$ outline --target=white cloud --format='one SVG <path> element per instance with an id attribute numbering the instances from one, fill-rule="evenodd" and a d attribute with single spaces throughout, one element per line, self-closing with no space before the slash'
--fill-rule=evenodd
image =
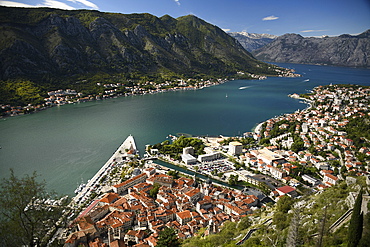
<path id="1" fill-rule="evenodd" d="M 72 10 L 77 9 L 67 4 L 60 1 L 52 0 L 44 0 L 39 4 L 33 5 L 12 1 L 6 1 L 0 0 L 0 5 L 4 6 L 13 7 L 46 7 L 62 9 L 68 10 Z M 89 1 L 85 0 L 67 0 L 67 1 L 75 3 L 79 3 L 90 8 L 95 9 L 99 9 L 97 5 Z"/>
<path id="2" fill-rule="evenodd" d="M 265 17 L 261 20 L 265 21 L 269 21 L 278 19 L 280 18 L 273 15 L 270 16 L 266 17 Z"/>
<path id="3" fill-rule="evenodd" d="M 16 7 L 36 7 L 38 6 L 34 6 L 22 3 L 10 1 L 2 1 L 0 0 L 0 4 L 1 6 Z"/>
<path id="4" fill-rule="evenodd" d="M 57 1 L 53 0 L 44 0 L 42 4 L 41 4 L 36 7 L 46 7 L 62 9 L 69 10 L 74 10 L 75 8 L 68 5 L 62 2 Z"/>
<path id="5" fill-rule="evenodd" d="M 177 4 L 178 5 L 180 6 L 181 5 L 180 0 L 174 0 Z"/>
<path id="6" fill-rule="evenodd" d="M 82 4 L 93 9 L 99 9 L 97 5 L 89 1 L 85 0 L 67 0 L 74 3 L 76 3 L 77 2 Z"/>
<path id="7" fill-rule="evenodd" d="M 232 30 L 230 29 L 221 29 L 225 32 L 230 32 Z"/>
<path id="8" fill-rule="evenodd" d="M 319 32 L 328 31 L 326 30 L 303 30 L 299 32 L 305 33 L 314 32 Z"/>
<path id="9" fill-rule="evenodd" d="M 4 1 L 0 0 L 0 5 L 4 6 L 13 7 L 45 7 L 63 9 L 70 10 L 74 10 L 75 8 L 68 5 L 62 2 L 57 1 L 53 0 L 44 0 L 41 4 L 33 5 L 26 4 L 17 2 L 9 1 Z"/>

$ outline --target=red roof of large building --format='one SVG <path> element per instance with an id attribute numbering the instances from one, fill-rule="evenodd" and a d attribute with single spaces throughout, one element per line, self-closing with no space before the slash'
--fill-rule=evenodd
<path id="1" fill-rule="evenodd" d="M 296 190 L 295 188 L 288 186 L 285 186 L 281 187 L 275 189 L 285 194 L 291 193 L 292 192 Z"/>

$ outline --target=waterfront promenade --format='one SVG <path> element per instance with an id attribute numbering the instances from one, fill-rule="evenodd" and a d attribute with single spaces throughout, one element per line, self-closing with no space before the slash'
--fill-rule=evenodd
<path id="1" fill-rule="evenodd" d="M 126 140 L 125 140 L 108 160 L 93 177 L 93 178 L 89 180 L 87 184 L 81 189 L 73 199 L 74 203 L 81 204 L 85 202 L 93 192 L 96 192 L 101 179 L 106 175 L 108 175 L 111 169 L 117 164 L 122 164 L 126 157 L 131 156 L 136 154 L 137 152 L 135 141 L 132 135 L 129 135 Z"/>

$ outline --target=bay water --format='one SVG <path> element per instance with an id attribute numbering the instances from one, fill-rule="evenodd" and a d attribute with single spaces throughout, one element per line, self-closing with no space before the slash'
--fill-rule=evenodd
<path id="1" fill-rule="evenodd" d="M 142 154 L 146 144 L 153 144 L 164 141 L 169 134 L 185 133 L 193 135 L 226 136 L 235 136 L 251 130 L 257 124 L 272 117 L 286 113 L 290 113 L 306 107 L 300 100 L 289 98 L 287 94 L 307 92 L 317 85 L 338 84 L 351 84 L 370 85 L 370 69 L 362 69 L 311 65 L 287 64 L 277 64 L 283 67 L 293 68 L 303 77 L 293 78 L 269 78 L 265 80 L 240 80 L 230 81 L 220 85 L 193 91 L 181 91 L 103 100 L 55 107 L 35 114 L 12 117 L 0 120 L 0 178 L 8 177 L 11 167 L 18 177 L 36 171 L 47 184 L 48 188 L 62 194 L 72 195 L 78 184 L 91 178 L 115 151 L 128 135 L 132 134 Z"/>

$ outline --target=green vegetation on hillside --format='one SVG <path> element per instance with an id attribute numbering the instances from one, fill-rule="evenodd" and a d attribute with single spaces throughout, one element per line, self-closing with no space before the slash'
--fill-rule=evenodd
<path id="1" fill-rule="evenodd" d="M 360 186 L 365 186 L 365 177 L 357 177 L 357 184 L 348 185 L 343 181 L 338 184 L 319 193 L 304 196 L 303 198 L 294 200 L 286 196 L 282 197 L 274 206 L 270 205 L 268 207 L 255 211 L 253 215 L 243 218 L 239 223 L 231 222 L 227 222 L 219 233 L 206 236 L 202 230 L 198 235 L 186 240 L 183 245 L 187 247 L 195 246 L 199 247 L 206 246 L 233 246 L 246 235 L 249 230 L 257 228 L 250 238 L 240 245 L 248 247 L 261 246 L 267 247 L 274 246 L 284 247 L 287 246 L 299 246 L 306 247 L 315 246 L 330 247 L 339 246 L 346 247 L 348 242 L 348 229 L 349 222 L 345 223 L 334 231 L 329 231 L 329 227 L 345 213 L 349 208 L 346 200 L 350 192 L 358 192 Z M 369 212 L 364 218 L 364 224 L 363 232 L 359 246 L 367 246 L 370 235 L 369 222 L 370 216 Z M 262 224 L 272 216 L 272 223 Z M 246 220 L 248 224 L 242 222 Z"/>
<path id="2" fill-rule="evenodd" d="M 44 100 L 45 92 L 43 92 L 42 88 L 36 84 L 30 81 L 26 80 L 9 80 L 5 81 L 0 81 L 0 104 L 7 104 L 19 106 L 25 106 L 28 104 L 36 105 L 43 104 Z"/>
<path id="3" fill-rule="evenodd" d="M 80 90 L 87 94 L 93 94 L 102 90 L 93 85 L 100 77 L 104 82 L 118 81 L 124 83 L 132 79 L 136 84 L 149 79 L 157 83 L 171 79 L 187 79 L 191 78 L 195 80 L 218 78 L 251 78 L 251 74 L 266 75 L 277 75 L 282 73 L 276 71 L 276 66 L 261 62 L 252 57 L 241 45 L 219 28 L 191 15 L 175 19 L 167 15 L 159 18 L 150 14 L 128 14 L 108 13 L 86 10 L 75 10 L 71 11 L 46 8 L 22 8 L 0 7 L 0 58 L 2 65 L 0 72 L 0 80 L 19 79 L 26 81 L 31 81 L 41 89 L 43 93 L 51 90 L 71 88 Z M 14 102 L 10 98 L 6 103 Z"/>
<path id="4" fill-rule="evenodd" d="M 344 129 L 347 133 L 349 139 L 353 140 L 354 145 L 358 148 L 363 147 L 369 147 L 370 149 L 370 116 L 366 115 L 360 118 L 351 118 L 348 123 L 345 127 Z"/>

